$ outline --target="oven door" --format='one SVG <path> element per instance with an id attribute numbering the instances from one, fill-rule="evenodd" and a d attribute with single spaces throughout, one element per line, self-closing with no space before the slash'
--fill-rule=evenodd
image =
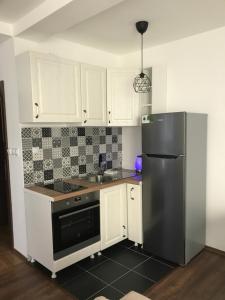
<path id="1" fill-rule="evenodd" d="M 53 239 L 54 259 L 56 260 L 76 251 L 86 247 L 100 240 L 100 211 L 99 200 L 90 204 L 81 205 L 62 212 L 57 212 L 52 214 L 53 230 Z"/>

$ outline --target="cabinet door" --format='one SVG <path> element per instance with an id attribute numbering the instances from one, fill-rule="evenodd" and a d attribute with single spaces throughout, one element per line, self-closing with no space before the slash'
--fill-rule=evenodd
<path id="1" fill-rule="evenodd" d="M 81 107 L 80 84 L 80 65 L 76 63 L 66 60 L 54 57 L 54 56 L 38 54 L 31 54 L 31 69 L 33 102 L 34 106 L 33 110 L 36 117 L 36 121 L 41 122 L 81 122 Z"/>
<path id="2" fill-rule="evenodd" d="M 108 126 L 138 126 L 140 123 L 140 115 L 139 94 L 134 91 L 133 84 L 134 79 L 137 74 L 141 72 L 137 70 L 111 69 L 107 69 L 107 99 L 108 121 Z"/>
<path id="3" fill-rule="evenodd" d="M 105 68 L 83 64 L 81 67 L 81 88 L 82 98 L 83 120 L 83 124 L 89 126 L 106 126 L 106 70 Z"/>
<path id="4" fill-rule="evenodd" d="M 135 242 L 136 243 L 142 244 L 143 243 L 143 239 L 142 212 L 142 190 L 140 185 L 137 185 L 127 184 L 127 192 L 128 212 L 128 239 Z"/>
<path id="5" fill-rule="evenodd" d="M 124 184 L 101 190 L 100 194 L 101 216 L 101 248 L 102 250 L 119 242 L 127 237 L 127 203 L 126 190 L 126 186 L 127 185 Z"/>

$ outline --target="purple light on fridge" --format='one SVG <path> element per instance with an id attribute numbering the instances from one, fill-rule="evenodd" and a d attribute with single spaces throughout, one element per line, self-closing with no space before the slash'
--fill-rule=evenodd
<path id="1" fill-rule="evenodd" d="M 141 173 L 142 171 L 142 156 L 141 155 L 137 155 L 135 161 L 135 168 L 136 172 L 137 172 Z"/>

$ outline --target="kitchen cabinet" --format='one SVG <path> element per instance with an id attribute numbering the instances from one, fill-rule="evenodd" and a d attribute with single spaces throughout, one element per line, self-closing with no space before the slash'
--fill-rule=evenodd
<path id="1" fill-rule="evenodd" d="M 151 93 L 146 93 L 140 94 L 140 105 L 141 115 L 148 115 L 152 113 L 159 113 L 166 112 L 167 110 L 167 69 L 165 65 L 155 65 L 153 66 L 145 69 L 144 72 L 148 74 L 152 81 L 152 88 L 150 92 Z"/>
<path id="2" fill-rule="evenodd" d="M 20 106 L 20 122 L 82 122 L 81 105 L 80 76 L 80 64 L 75 62 L 57 57 L 52 55 L 28 52 L 18 56 L 16 60 L 17 64 L 17 71 Z"/>
<path id="3" fill-rule="evenodd" d="M 128 239 L 136 243 L 137 244 L 143 244 L 143 236 L 142 215 L 142 187 L 141 185 L 127 184 L 127 195 L 128 215 Z"/>
<path id="4" fill-rule="evenodd" d="M 107 72 L 107 117 L 109 126 L 136 126 L 140 125 L 140 113 L 139 94 L 134 91 L 133 86 L 133 82 L 135 77 L 140 72 L 139 70 L 125 69 L 108 69 Z"/>
<path id="5" fill-rule="evenodd" d="M 142 244 L 142 218 L 141 195 L 141 185 L 123 183 L 119 183 L 111 187 L 103 187 L 100 191 L 96 191 L 93 199 L 99 199 L 100 192 L 100 220 L 99 217 L 99 205 L 93 202 L 92 211 L 96 210 L 96 214 L 90 213 L 90 208 L 85 207 L 80 210 L 81 215 L 78 217 L 78 208 L 76 205 L 76 213 L 72 212 L 71 207 L 69 209 L 69 213 L 65 212 L 65 208 L 63 205 L 69 206 L 74 197 L 68 195 L 68 199 L 55 201 L 52 197 L 26 187 L 24 194 L 27 231 L 27 247 L 28 259 L 32 262 L 36 260 L 52 272 L 52 278 L 55 278 L 57 272 L 89 256 L 93 257 L 94 254 L 111 246 L 127 238 L 136 243 Z M 60 239 L 55 239 L 55 234 L 59 231 L 63 244 L 65 241 L 64 236 L 70 240 L 70 233 L 66 231 L 65 225 L 73 221 L 69 218 L 75 218 L 73 224 L 80 223 L 79 218 L 84 222 L 84 214 L 85 210 L 87 215 L 94 217 L 95 224 L 91 227 L 98 230 L 95 233 L 98 239 L 94 239 L 93 235 L 89 236 L 89 230 L 87 225 L 88 233 L 88 238 L 92 239 L 93 243 L 84 243 L 82 247 L 74 247 L 74 252 L 61 248 L 58 243 Z M 100 222 L 100 239 L 99 236 L 99 220 Z M 71 249 L 72 245 L 64 244 Z M 64 229 L 60 229 L 61 224 Z M 85 231 L 83 226 L 83 231 L 83 235 Z M 58 213 L 62 210 L 62 214 Z M 88 216 L 89 222 L 90 226 L 90 219 Z M 63 220 L 62 225 L 60 220 Z M 91 196 L 89 195 L 89 201 Z M 62 236 L 64 230 L 64 235 Z"/>
<path id="6" fill-rule="evenodd" d="M 56 259 L 54 257 L 53 234 L 53 230 L 52 226 L 53 222 L 52 213 L 52 203 L 53 199 L 50 197 L 37 192 L 34 192 L 28 189 L 25 189 L 24 197 L 25 201 L 26 224 L 27 228 L 27 250 L 28 260 L 32 262 L 36 260 L 52 272 L 52 278 L 56 278 L 56 272 L 57 272 L 89 256 L 93 256 L 93 254 L 100 251 L 101 246 L 100 241 L 97 241 L 92 244 L 86 246 L 60 258 Z"/>
<path id="7" fill-rule="evenodd" d="M 83 126 L 106 126 L 106 69 L 101 67 L 83 64 L 81 66 L 81 87 L 82 99 L 83 121 Z"/>
<path id="8" fill-rule="evenodd" d="M 100 213 L 101 235 L 101 250 L 109 247 L 127 238 L 127 203 L 126 188 L 126 184 L 122 184 L 108 188 L 106 188 L 100 191 Z"/>
<path id="9" fill-rule="evenodd" d="M 63 122 L 65 123 L 74 122 L 82 123 L 83 126 L 140 126 L 142 114 L 156 113 L 166 111 L 166 67 L 159 65 L 145 70 L 152 79 L 152 91 L 148 94 L 143 94 L 135 93 L 133 86 L 133 81 L 135 77 L 141 71 L 137 69 L 113 68 L 106 69 L 102 67 L 79 63 L 52 55 L 33 52 L 26 52 L 16 57 L 19 96 L 20 106 L 20 119 L 21 123 L 25 123 L 40 122 L 44 123 L 53 122 Z"/>
<path id="10" fill-rule="evenodd" d="M 152 88 L 150 92 L 145 94 L 135 93 L 133 86 L 133 80 L 141 71 L 137 69 L 107 69 L 107 94 L 108 126 L 141 126 L 141 115 L 156 113 L 166 112 L 167 108 L 167 69 L 165 65 L 155 65 L 144 70 L 148 75 L 152 81 Z"/>

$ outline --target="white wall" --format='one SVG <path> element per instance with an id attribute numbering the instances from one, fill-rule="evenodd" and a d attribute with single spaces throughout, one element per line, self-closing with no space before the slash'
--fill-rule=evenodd
<path id="1" fill-rule="evenodd" d="M 10 177 L 11 187 L 12 214 L 13 220 L 14 242 L 14 246 L 20 253 L 26 254 L 26 238 L 25 215 L 24 205 L 23 188 L 23 167 L 21 147 L 21 134 L 19 125 L 18 106 L 18 100 L 16 78 L 15 60 L 13 40 L 10 39 L 0 45 L 0 80 L 4 80 L 5 91 L 6 111 L 7 124 L 8 142 L 8 148 L 17 148 L 21 151 L 19 157 L 9 156 Z"/>
<path id="2" fill-rule="evenodd" d="M 155 64 L 163 64 L 167 65 L 167 111 L 174 111 L 204 112 L 208 114 L 208 138 L 207 179 L 207 232 L 206 241 L 207 245 L 220 249 L 225 251 L 225 239 L 224 235 L 225 225 L 225 190 L 224 186 L 225 162 L 225 140 L 224 136 L 225 122 L 225 27 L 160 46 L 145 50 L 144 56 L 145 68 Z M 124 65 L 134 67 L 138 65 L 140 52 L 128 55 L 124 57 Z"/>
<path id="3" fill-rule="evenodd" d="M 123 127 L 122 134 L 122 154 L 123 152 L 122 159 L 122 167 L 126 169 L 134 169 L 135 160 L 136 156 L 141 154 L 142 152 L 141 139 L 141 127 Z"/>

